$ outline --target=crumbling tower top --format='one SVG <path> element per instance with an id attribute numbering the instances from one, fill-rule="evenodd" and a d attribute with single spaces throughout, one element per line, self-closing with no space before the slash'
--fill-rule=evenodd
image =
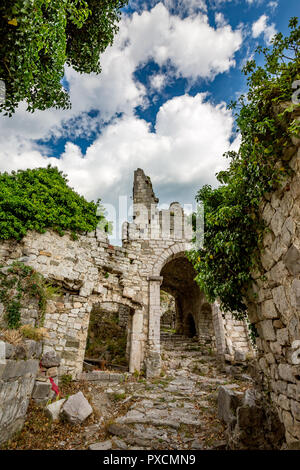
<path id="1" fill-rule="evenodd" d="M 152 183 L 150 177 L 145 175 L 144 171 L 142 169 L 138 168 L 134 173 L 133 197 L 133 202 L 136 206 L 136 204 L 141 204 L 145 206 L 149 210 L 153 204 L 156 205 L 158 204 L 159 200 L 155 195 L 153 190 Z"/>

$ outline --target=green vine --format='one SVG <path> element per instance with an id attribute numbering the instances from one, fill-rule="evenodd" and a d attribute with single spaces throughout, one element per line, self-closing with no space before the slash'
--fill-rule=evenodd
<path id="1" fill-rule="evenodd" d="M 54 294 L 58 293 L 57 289 L 47 284 L 43 276 L 31 267 L 27 266 L 20 262 L 14 262 L 11 266 L 0 268 L 0 302 L 3 304 L 5 313 L 4 318 L 9 329 L 18 329 L 21 325 L 21 311 L 30 299 L 36 299 L 38 308 L 38 316 L 36 324 L 37 328 L 43 326 L 45 316 L 47 301 Z"/>
<path id="2" fill-rule="evenodd" d="M 244 299 L 248 297 L 253 279 L 251 273 L 260 266 L 259 252 L 265 227 L 260 216 L 260 206 L 263 196 L 276 190 L 285 183 L 292 173 L 288 160 L 296 149 L 292 142 L 292 136 L 299 135 L 299 120 L 294 119 L 299 111 L 299 104 L 291 104 L 294 82 L 300 79 L 300 29 L 297 18 L 292 18 L 289 23 L 290 33 L 287 38 L 280 33 L 275 36 L 270 48 L 258 48 L 257 52 L 264 55 L 265 62 L 263 66 L 258 66 L 254 60 L 249 61 L 244 68 L 244 72 L 247 76 L 248 92 L 246 96 L 242 95 L 237 103 L 231 103 L 230 108 L 236 111 L 237 132 L 241 134 L 241 144 L 238 152 L 231 151 L 224 155 L 231 160 L 228 170 L 219 172 L 217 178 L 221 184 L 216 190 L 206 185 L 198 192 L 196 200 L 203 203 L 205 228 L 203 249 L 193 250 L 187 254 L 197 272 L 196 280 L 204 291 L 209 301 L 213 302 L 218 298 L 224 311 L 231 311 L 237 319 L 244 319 L 247 315 L 247 307 Z M 258 335 L 252 326 L 252 337 Z"/>

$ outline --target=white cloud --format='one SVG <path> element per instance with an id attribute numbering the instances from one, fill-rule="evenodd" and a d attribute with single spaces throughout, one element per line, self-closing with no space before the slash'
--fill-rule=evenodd
<path id="1" fill-rule="evenodd" d="M 163 4 L 164 3 L 168 9 L 175 9 L 183 14 L 187 14 L 191 15 L 194 13 L 198 12 L 199 10 L 205 12 L 207 11 L 207 6 L 205 0 L 164 0 Z"/>
<path id="2" fill-rule="evenodd" d="M 273 13 L 277 8 L 278 6 L 278 2 L 277 0 L 273 0 L 269 2 L 267 6 L 272 10 Z"/>
<path id="3" fill-rule="evenodd" d="M 224 13 L 218 12 L 215 15 L 215 21 L 218 27 L 222 27 L 226 25 L 226 21 L 223 14 Z"/>
<path id="4" fill-rule="evenodd" d="M 165 103 L 158 112 L 155 129 L 152 133 L 148 123 L 133 116 L 125 116 L 116 119 L 104 129 L 102 133 L 87 150 L 85 155 L 82 155 L 80 148 L 74 144 L 68 143 L 60 159 L 45 158 L 38 149 L 32 149 L 22 142 L 13 141 L 1 151 L 0 171 L 30 167 L 45 166 L 49 163 L 56 165 L 68 175 L 71 186 L 90 199 L 101 196 L 103 200 L 110 202 L 120 194 L 127 194 L 132 182 L 132 172 L 138 167 L 142 167 L 151 177 L 158 194 L 163 198 L 170 197 L 174 199 L 179 194 L 183 198 L 191 198 L 187 202 L 192 203 L 196 189 L 205 183 L 216 184 L 215 173 L 225 167 L 226 161 L 222 157 L 223 152 L 229 149 L 233 122 L 232 113 L 226 109 L 224 104 L 214 105 L 210 103 L 205 95 L 200 93 L 193 97 L 186 95 L 174 98 Z"/>
<path id="5" fill-rule="evenodd" d="M 200 78 L 213 79 L 216 74 L 227 71 L 230 67 L 235 65 L 234 54 L 240 47 L 242 42 L 242 34 L 240 30 L 233 31 L 229 25 L 222 25 L 215 29 L 209 25 L 207 16 L 201 13 L 182 19 L 169 13 L 165 6 L 160 3 L 149 12 L 144 12 L 140 15 L 134 14 L 128 25 L 128 30 L 131 43 L 129 47 L 130 53 L 136 63 L 141 64 L 152 58 L 160 67 L 169 62 L 174 66 L 178 76 L 189 77 L 193 79 Z"/>
<path id="6" fill-rule="evenodd" d="M 231 67 L 235 65 L 234 54 L 240 47 L 242 42 L 242 34 L 240 30 L 233 31 L 229 25 L 220 25 L 215 29 L 209 25 L 207 16 L 200 13 L 194 16 L 183 19 L 175 15 L 171 15 L 163 4 L 159 3 L 150 11 L 145 11 L 141 14 L 135 13 L 130 17 L 123 17 L 118 34 L 113 45 L 101 56 L 102 73 L 98 76 L 94 74 L 80 74 L 69 68 L 66 71 L 66 77 L 69 82 L 72 105 L 72 110 L 50 110 L 28 114 L 23 104 L 12 119 L 2 118 L 1 135 L 16 134 L 26 136 L 33 139 L 45 138 L 51 134 L 60 135 L 61 131 L 60 127 L 64 122 L 92 109 L 100 110 L 101 119 L 108 121 L 117 113 L 132 114 L 135 107 L 147 104 L 147 89 L 133 76 L 136 69 L 152 59 L 160 66 L 170 64 L 175 68 L 175 75 L 194 79 L 212 79 L 219 73 L 225 72 Z M 81 119 L 77 124 L 83 128 L 87 118 Z"/>
<path id="7" fill-rule="evenodd" d="M 150 11 L 144 11 L 122 19 L 119 32 L 113 45 L 101 56 L 102 75 L 81 75 L 68 68 L 66 72 L 73 106 L 71 110 L 49 110 L 28 115 L 23 104 L 13 118 L 2 120 L 0 132 L 0 171 L 32 167 L 45 166 L 50 163 L 57 166 L 67 174 L 73 187 L 90 199 L 100 197 L 111 202 L 119 193 L 127 194 L 131 187 L 133 169 L 142 166 L 151 177 L 158 195 L 166 199 L 193 200 L 196 190 L 204 183 L 216 183 L 214 174 L 226 165 L 221 155 L 229 148 L 233 121 L 231 113 L 222 105 L 214 106 L 202 93 L 193 97 L 185 95 L 174 98 L 165 103 L 158 112 L 154 132 L 146 121 L 137 118 L 134 113 L 136 106 L 147 106 L 147 89 L 135 77 L 134 72 L 152 59 L 160 66 L 167 66 L 172 74 L 195 80 L 200 78 L 211 80 L 218 74 L 227 71 L 235 64 L 234 55 L 243 42 L 241 29 L 234 30 L 220 17 L 216 28 L 210 27 L 206 14 L 198 13 L 184 19 L 170 13 L 164 4 L 159 3 Z M 80 147 L 68 142 L 59 159 L 47 158 L 47 149 L 38 146 L 34 140 L 58 137 L 66 132 L 72 135 L 88 134 L 95 131 L 102 119 L 107 124 L 83 156 Z M 159 72 L 150 81 L 150 86 L 159 90 L 170 77 Z M 86 113 L 92 109 L 99 110 L 100 117 L 91 119 Z"/>
<path id="8" fill-rule="evenodd" d="M 273 23 L 269 25 L 267 24 L 269 19 L 264 13 L 257 21 L 252 24 L 252 36 L 257 39 L 262 33 L 267 44 L 270 44 L 271 40 L 274 36 L 276 32 L 275 24 Z"/>

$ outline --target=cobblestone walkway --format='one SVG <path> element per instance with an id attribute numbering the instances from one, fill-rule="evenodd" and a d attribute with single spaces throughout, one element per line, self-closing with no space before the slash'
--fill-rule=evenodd
<path id="1" fill-rule="evenodd" d="M 122 401 L 130 403 L 127 413 L 117 418 L 107 425 L 109 440 L 92 444 L 90 449 L 164 449 L 221 449 L 225 448 L 224 426 L 217 417 L 217 390 L 220 385 L 228 385 L 236 390 L 243 390 L 246 379 L 229 377 L 217 363 L 216 358 L 208 348 L 201 348 L 199 344 L 190 339 L 175 335 L 169 338 L 165 336 L 162 346 L 162 376 L 158 379 L 149 380 L 143 379 L 134 382 L 112 385 L 105 390 L 108 395 L 124 397 Z"/>

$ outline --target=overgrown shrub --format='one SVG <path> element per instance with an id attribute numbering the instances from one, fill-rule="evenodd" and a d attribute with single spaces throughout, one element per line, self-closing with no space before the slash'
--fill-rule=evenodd
<path id="1" fill-rule="evenodd" d="M 30 169 L 9 173 L 0 173 L 0 239 L 12 239 L 21 240 L 26 234 L 28 230 L 34 230 L 43 234 L 47 229 L 52 229 L 63 235 L 65 230 L 70 230 L 74 239 L 77 232 L 87 232 L 95 230 L 100 221 L 105 222 L 104 215 L 97 215 L 97 205 L 93 202 L 88 202 L 81 196 L 68 186 L 66 176 L 55 167 L 48 166 L 47 168 Z"/>
<path id="2" fill-rule="evenodd" d="M 245 302 L 252 280 L 252 273 L 260 264 L 259 254 L 264 226 L 260 216 L 259 208 L 262 197 L 267 193 L 273 191 L 292 173 L 288 163 L 280 161 L 285 150 L 292 146 L 291 136 L 299 134 L 299 122 L 293 118 L 295 110 L 300 108 L 297 104 L 278 106 L 281 102 L 291 102 L 294 81 L 300 80 L 300 29 L 297 18 L 292 18 L 289 23 L 290 35 L 286 38 L 280 33 L 274 37 L 271 48 L 258 48 L 258 52 L 263 54 L 265 61 L 264 66 L 258 66 L 253 59 L 244 67 L 244 72 L 248 77 L 247 81 L 249 90 L 246 96 L 241 96 L 238 103 L 231 103 L 230 107 L 236 110 L 237 131 L 241 133 L 241 144 L 238 152 L 231 151 L 225 154 L 231 161 L 228 170 L 219 172 L 217 177 L 221 185 L 215 190 L 206 184 L 198 193 L 196 199 L 203 202 L 205 217 L 205 229 L 203 249 L 191 251 L 188 255 L 197 272 L 197 281 L 211 302 L 220 299 L 222 310 L 230 311 L 239 319 L 246 317 L 247 306 Z"/>

